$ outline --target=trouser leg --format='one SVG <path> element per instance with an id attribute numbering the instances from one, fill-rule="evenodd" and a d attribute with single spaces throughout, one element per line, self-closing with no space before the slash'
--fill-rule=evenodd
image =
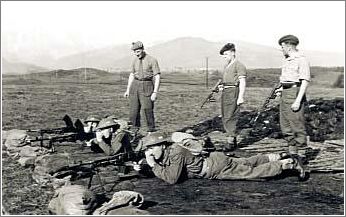
<path id="1" fill-rule="evenodd" d="M 130 118 L 129 118 L 135 128 L 139 128 L 141 126 L 140 119 L 140 111 L 141 107 L 139 99 L 139 95 L 136 87 L 132 87 L 135 89 L 132 94 L 131 92 L 129 97 L 130 103 Z"/>
<path id="2" fill-rule="evenodd" d="M 140 100 L 142 107 L 142 108 L 144 115 L 145 120 L 148 128 L 148 132 L 152 132 L 155 131 L 155 126 L 154 109 L 154 103 L 151 99 L 150 96 L 146 96 L 142 95 L 140 96 Z"/>
<path id="3" fill-rule="evenodd" d="M 224 128 L 227 134 L 227 136 L 231 137 L 235 137 L 237 136 L 236 127 L 237 117 L 238 119 L 239 108 L 236 103 L 238 95 L 239 89 L 238 87 L 234 88 L 229 88 L 225 89 L 222 91 L 221 102 L 221 106 L 222 120 Z"/>
<path id="4" fill-rule="evenodd" d="M 257 166 L 252 166 L 244 164 L 243 163 L 242 161 L 237 161 L 237 159 L 233 159 L 231 163 L 224 169 L 223 169 L 217 177 L 217 179 L 232 180 L 252 179 L 261 178 L 266 178 L 273 177 L 282 173 L 282 164 L 280 161 L 276 161 L 264 163 Z"/>
<path id="5" fill-rule="evenodd" d="M 242 164 L 251 166 L 255 167 L 262 164 L 270 162 L 269 161 L 269 159 L 267 155 L 260 154 L 258 155 L 253 156 L 246 158 L 238 158 L 235 160 L 239 163 L 243 163 Z"/>
<path id="6" fill-rule="evenodd" d="M 306 100 L 305 95 L 302 101 L 302 105 L 298 111 L 292 111 L 291 107 L 294 102 L 296 98 L 299 87 L 294 87 L 289 89 L 284 89 L 282 95 L 280 105 L 280 123 L 281 129 L 286 141 L 288 142 L 289 148 L 289 152 L 292 154 L 297 154 L 299 146 L 300 147 L 306 146 L 306 133 L 304 115 L 304 103 Z"/>

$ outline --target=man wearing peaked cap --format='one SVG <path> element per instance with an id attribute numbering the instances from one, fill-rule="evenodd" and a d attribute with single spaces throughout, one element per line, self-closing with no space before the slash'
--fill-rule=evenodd
<path id="1" fill-rule="evenodd" d="M 282 37 L 281 37 L 278 42 L 281 47 L 282 42 L 283 43 L 287 43 L 286 44 L 288 43 L 296 46 L 299 44 L 299 40 L 296 36 L 292 35 L 286 35 Z"/>
<path id="2" fill-rule="evenodd" d="M 130 74 L 126 91 L 124 94 L 124 97 L 129 98 L 130 104 L 130 122 L 132 122 L 135 129 L 139 129 L 141 125 L 140 119 L 141 117 L 140 113 L 142 112 L 149 132 L 155 131 L 154 104 L 156 100 L 159 89 L 160 83 L 160 69 L 157 60 L 153 57 L 147 54 L 144 50 L 144 46 L 142 42 L 138 41 L 137 42 L 133 42 L 131 48 L 135 54 L 135 58 L 132 63 L 131 67 L 132 71 Z"/>
<path id="3" fill-rule="evenodd" d="M 304 120 L 304 105 L 306 101 L 306 90 L 311 79 L 309 63 L 306 58 L 296 47 L 299 43 L 299 39 L 293 35 L 286 35 L 281 37 L 278 42 L 281 47 L 284 57 L 280 78 L 281 88 L 277 90 L 276 95 L 281 96 L 280 107 L 280 124 L 283 135 L 288 144 L 290 153 L 292 154 L 299 155 L 304 158 L 307 147 L 307 135 Z"/>
<path id="4" fill-rule="evenodd" d="M 239 116 L 240 109 L 240 105 L 244 103 L 245 90 L 246 86 L 246 79 L 247 73 L 245 65 L 240 62 L 236 57 L 236 49 L 234 43 L 227 43 L 222 47 L 220 51 L 220 55 L 224 58 L 226 63 L 224 67 L 223 78 L 223 84 L 218 88 L 222 90 L 221 99 L 221 106 L 222 122 L 228 138 L 227 139 L 228 142 L 224 149 L 225 153 L 234 150 L 237 146 L 237 137 L 238 133 L 236 130 L 236 123 Z"/>
<path id="5" fill-rule="evenodd" d="M 189 178 L 200 178 L 226 180 L 241 180 L 272 177 L 281 174 L 283 170 L 297 170 L 299 179 L 306 179 L 306 173 L 299 158 L 292 157 L 282 154 L 266 154 L 258 155 L 247 158 L 233 158 L 228 156 L 221 152 L 211 152 L 207 157 L 193 154 L 189 149 L 179 144 L 179 141 L 174 142 L 168 135 L 160 132 L 155 132 L 148 135 L 141 140 L 142 144 L 142 149 L 145 153 L 146 162 L 151 168 L 152 174 L 168 183 L 173 184 L 183 181 Z M 134 169 L 138 171 L 142 170 L 141 164 L 134 164 Z"/>
<path id="6" fill-rule="evenodd" d="M 103 152 L 107 155 L 113 155 L 119 153 L 123 151 L 132 151 L 131 145 L 128 140 L 126 132 L 122 131 L 118 131 L 115 129 L 119 128 L 117 122 L 115 122 L 113 118 L 106 118 L 102 119 L 97 127 L 96 136 L 97 137 L 92 140 L 91 141 L 91 149 L 94 151 L 99 152 Z"/>

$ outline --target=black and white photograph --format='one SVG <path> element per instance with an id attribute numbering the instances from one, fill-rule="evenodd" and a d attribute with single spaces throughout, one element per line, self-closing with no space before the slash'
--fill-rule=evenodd
<path id="1" fill-rule="evenodd" d="M 345 1 L 1 1 L 1 215 L 47 216 L 80 215 L 123 215 L 242 216 L 302 216 L 345 216 L 344 145 L 345 11 Z"/>

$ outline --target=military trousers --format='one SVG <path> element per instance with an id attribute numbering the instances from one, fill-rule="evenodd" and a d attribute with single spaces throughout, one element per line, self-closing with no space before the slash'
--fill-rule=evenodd
<path id="1" fill-rule="evenodd" d="M 300 87 L 292 87 L 287 89 L 283 89 L 281 98 L 280 103 L 280 125 L 284 138 L 288 142 L 289 148 L 289 152 L 296 155 L 299 149 L 307 146 L 307 141 L 306 137 L 307 135 L 305 126 L 304 111 L 304 104 L 306 101 L 306 97 L 304 96 L 300 107 L 298 111 L 294 111 L 290 108 L 296 99 Z"/>
<path id="2" fill-rule="evenodd" d="M 232 88 L 223 89 L 221 96 L 221 111 L 223 126 L 226 132 L 227 136 L 231 137 L 235 137 L 237 136 L 236 125 L 239 113 L 240 110 L 238 104 L 237 106 L 237 102 L 239 91 L 239 87 L 230 87 Z"/>
<path id="3" fill-rule="evenodd" d="M 153 80 L 147 81 L 134 80 L 131 86 L 129 95 L 130 105 L 130 120 L 135 128 L 140 128 L 141 126 L 141 111 L 144 115 L 144 117 L 148 130 L 148 132 L 152 132 L 155 131 L 154 107 L 154 103 L 151 99 L 151 93 L 152 95 L 154 88 Z"/>
<path id="4" fill-rule="evenodd" d="M 206 160 L 208 167 L 207 173 L 204 178 L 226 180 L 242 180 L 251 179 L 266 178 L 273 177 L 282 173 L 282 163 L 279 161 L 269 161 L 268 155 L 258 155 L 247 158 L 233 158 L 226 155 L 220 152 L 212 152 Z"/>

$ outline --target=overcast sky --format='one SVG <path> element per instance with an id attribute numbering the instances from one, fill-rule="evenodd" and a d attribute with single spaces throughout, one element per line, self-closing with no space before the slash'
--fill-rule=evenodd
<path id="1" fill-rule="evenodd" d="M 50 52 L 46 54 L 56 57 L 91 49 L 120 44 L 128 44 L 136 40 L 142 40 L 146 46 L 180 37 L 190 36 L 203 38 L 213 41 L 224 41 L 241 40 L 275 47 L 279 38 L 286 34 L 294 34 L 301 40 L 300 49 L 344 52 L 345 44 L 345 2 L 319 2 L 229 2 L 225 1 L 219 2 L 118 2 L 80 2 L 17 2 L 1 1 L 1 17 L 2 49 L 14 53 L 23 53 L 33 51 Z"/>

